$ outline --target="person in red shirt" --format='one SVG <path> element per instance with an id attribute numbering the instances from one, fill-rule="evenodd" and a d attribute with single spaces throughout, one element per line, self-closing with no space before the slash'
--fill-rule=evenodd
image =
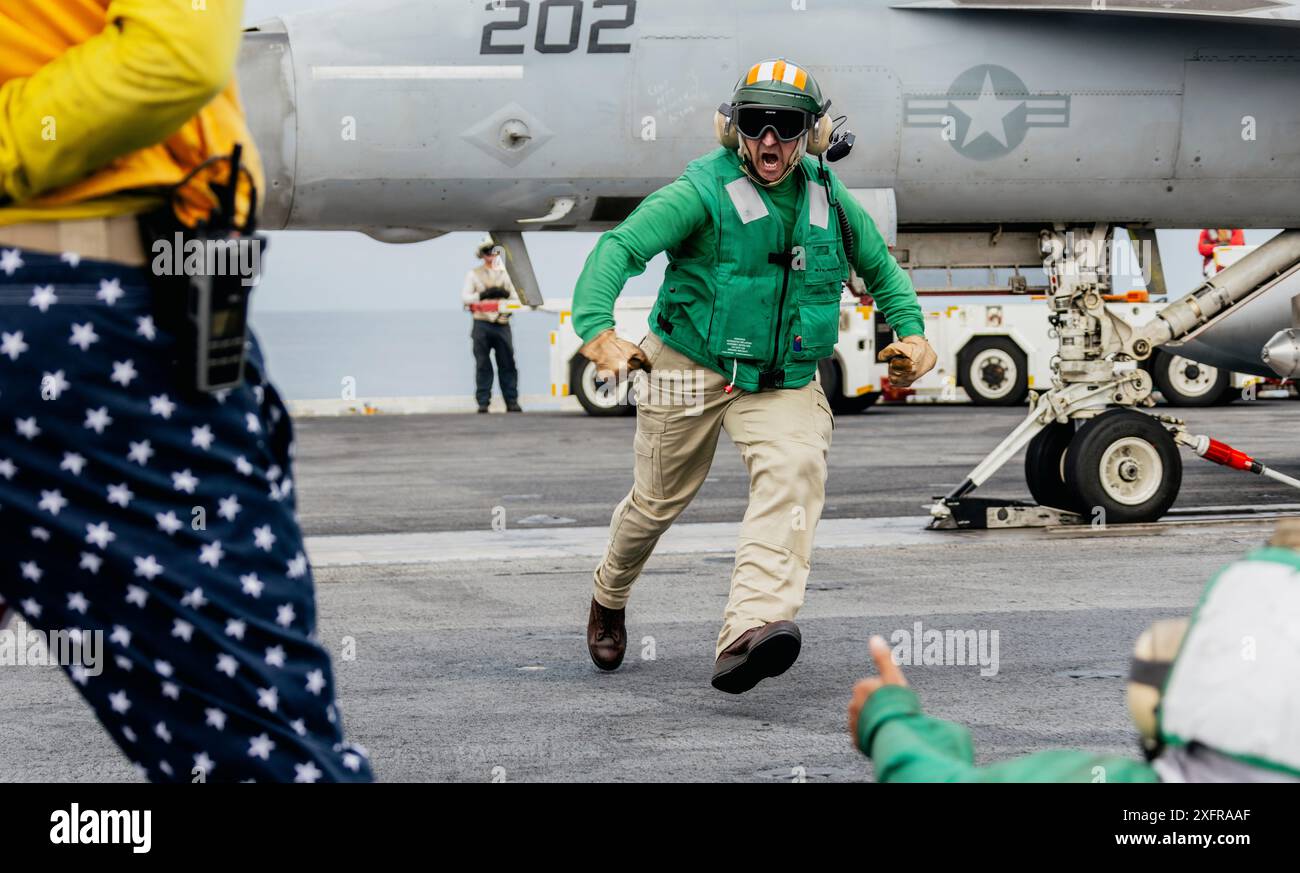
<path id="1" fill-rule="evenodd" d="M 1200 234 L 1198 249 L 1203 258 L 1203 268 L 1208 269 L 1213 257 L 1214 249 L 1219 246 L 1240 246 L 1245 245 L 1243 229 L 1221 229 L 1203 229 Z"/>

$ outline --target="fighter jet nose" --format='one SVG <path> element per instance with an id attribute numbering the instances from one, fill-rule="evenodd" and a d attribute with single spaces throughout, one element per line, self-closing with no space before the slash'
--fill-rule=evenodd
<path id="1" fill-rule="evenodd" d="M 1300 377 L 1300 327 L 1279 331 L 1264 347 L 1261 356 L 1263 361 L 1281 377 L 1286 378 Z"/>

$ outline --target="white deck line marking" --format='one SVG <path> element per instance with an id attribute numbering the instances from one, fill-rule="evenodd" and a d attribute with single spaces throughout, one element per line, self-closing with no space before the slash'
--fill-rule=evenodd
<path id="1" fill-rule="evenodd" d="M 548 558 L 597 557 L 603 555 L 608 537 L 608 525 L 593 527 L 516 528 L 498 532 L 493 530 L 308 537 L 306 543 L 311 563 L 317 567 L 474 561 L 529 560 Z M 907 545 L 941 545 L 949 535 L 924 530 L 927 518 L 917 517 L 822 520 L 817 529 L 816 548 L 877 547 Z M 654 552 L 658 554 L 733 552 L 740 524 L 728 523 L 675 524 L 661 539 Z"/>
<path id="2" fill-rule="evenodd" d="M 487 530 L 307 537 L 306 547 L 313 566 L 318 568 L 396 564 L 430 564 L 471 561 L 490 562 L 603 556 L 607 542 L 608 526 L 516 528 L 499 532 Z M 1277 519 L 1250 515 L 1218 516 L 1208 513 L 1206 518 L 1169 517 L 1156 523 L 1095 529 L 1085 525 L 1049 529 L 1035 528 L 959 531 L 929 531 L 927 516 L 823 519 L 816 528 L 815 549 L 863 548 L 870 549 L 909 546 L 952 547 L 973 541 L 1005 544 L 1010 547 L 1050 548 L 1062 538 L 1202 536 L 1206 525 L 1254 525 L 1267 532 Z M 739 522 L 676 524 L 662 537 L 654 552 L 660 554 L 733 553 L 739 530 Z"/>

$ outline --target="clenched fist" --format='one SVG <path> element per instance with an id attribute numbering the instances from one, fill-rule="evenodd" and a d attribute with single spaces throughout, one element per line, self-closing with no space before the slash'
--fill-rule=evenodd
<path id="1" fill-rule="evenodd" d="M 915 335 L 902 338 L 890 344 L 878 353 L 878 360 L 882 362 L 889 361 L 889 380 L 893 387 L 908 387 L 935 367 L 938 357 L 923 335 Z"/>
<path id="2" fill-rule="evenodd" d="M 579 349 L 579 353 L 596 364 L 598 378 L 605 380 L 613 379 L 631 370 L 640 369 L 648 371 L 650 367 L 649 361 L 643 350 L 636 344 L 617 337 L 614 328 L 609 328 L 594 337 Z"/>

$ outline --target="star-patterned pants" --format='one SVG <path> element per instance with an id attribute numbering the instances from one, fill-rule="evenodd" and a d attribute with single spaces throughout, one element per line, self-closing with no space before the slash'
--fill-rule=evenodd
<path id="1" fill-rule="evenodd" d="M 0 597 L 38 631 L 103 634 L 99 665 L 64 665 L 75 686 L 140 774 L 154 781 L 369 781 L 373 777 L 363 749 L 345 744 L 329 656 L 314 637 L 316 617 L 312 577 L 296 516 L 291 468 L 292 432 L 285 406 L 263 372 L 261 354 L 253 342 L 245 385 L 220 395 L 198 394 L 175 375 L 176 340 L 154 318 L 144 271 L 105 262 L 3 248 L 0 252 Z"/>

